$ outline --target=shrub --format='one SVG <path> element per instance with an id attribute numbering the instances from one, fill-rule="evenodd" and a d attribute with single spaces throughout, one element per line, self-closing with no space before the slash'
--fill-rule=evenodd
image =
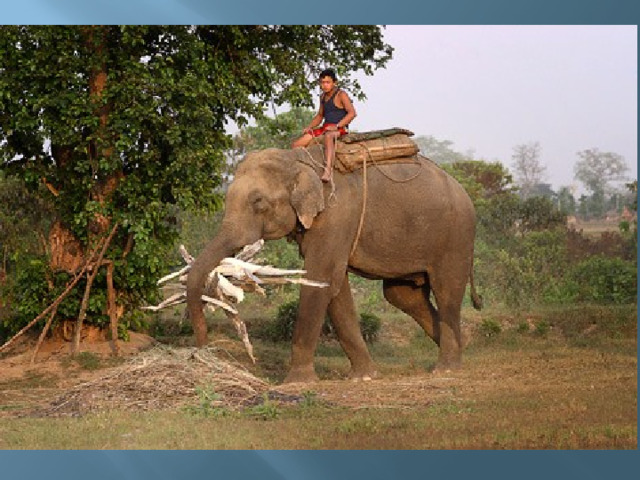
<path id="1" fill-rule="evenodd" d="M 551 324 L 546 320 L 543 319 L 538 322 L 535 327 L 534 333 L 539 336 L 543 337 L 547 335 L 551 328 Z"/>
<path id="2" fill-rule="evenodd" d="M 300 300 L 296 299 L 280 305 L 277 311 L 275 318 L 265 326 L 261 336 L 273 341 L 290 341 L 293 336 L 293 332 Z M 381 321 L 379 317 L 374 314 L 368 313 L 362 313 L 360 316 L 360 326 L 362 334 L 365 340 L 370 343 L 376 340 L 381 326 Z M 329 337 L 334 335 L 334 330 L 328 316 L 326 316 L 323 324 L 322 331 L 323 336 Z"/>
<path id="3" fill-rule="evenodd" d="M 557 298 L 565 298 L 558 292 L 567 264 L 565 232 L 561 230 L 532 232 L 523 236 L 518 244 L 508 249 L 501 249 L 495 252 L 485 249 L 480 252 L 486 258 L 481 258 L 478 264 L 479 276 L 482 280 L 484 288 L 490 287 L 497 296 L 496 300 L 514 308 L 527 307 Z"/>
<path id="4" fill-rule="evenodd" d="M 294 327 L 298 309 L 299 300 L 292 300 L 281 305 L 278 309 L 275 318 L 265 326 L 264 336 L 270 340 L 275 341 L 289 341 L 292 339 Z"/>
<path id="5" fill-rule="evenodd" d="M 95 354 L 91 352 L 79 352 L 74 358 L 76 362 L 82 369 L 89 370 L 98 370 L 101 366 L 101 362 L 100 357 Z"/>
<path id="6" fill-rule="evenodd" d="M 361 330 L 364 340 L 368 343 L 372 343 L 377 340 L 378 336 L 381 326 L 381 319 L 377 315 L 370 313 L 360 313 L 360 326 Z"/>
<path id="7" fill-rule="evenodd" d="M 483 320 L 479 327 L 479 331 L 482 336 L 488 337 L 492 337 L 496 336 L 501 333 L 502 329 L 500 323 L 493 319 L 483 319 Z"/>
<path id="8" fill-rule="evenodd" d="M 585 301 L 601 304 L 615 304 L 634 303 L 637 298 L 637 266 L 632 262 L 617 258 L 610 258 L 603 255 L 597 255 L 586 259 L 574 266 L 568 274 L 568 288 L 575 288 L 576 300 Z"/>

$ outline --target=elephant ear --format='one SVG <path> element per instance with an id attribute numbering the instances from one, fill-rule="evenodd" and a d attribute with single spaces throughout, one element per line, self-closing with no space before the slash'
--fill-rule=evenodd
<path id="1" fill-rule="evenodd" d="M 307 229 L 311 228 L 314 218 L 325 208 L 323 193 L 323 186 L 319 177 L 313 169 L 309 167 L 301 165 L 297 174 L 291 196 L 291 203 L 294 208 L 301 223 Z"/>

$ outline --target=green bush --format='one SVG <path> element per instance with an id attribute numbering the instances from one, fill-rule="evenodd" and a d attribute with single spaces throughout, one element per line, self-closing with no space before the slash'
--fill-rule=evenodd
<path id="1" fill-rule="evenodd" d="M 586 259 L 574 266 L 569 272 L 566 288 L 573 292 L 577 301 L 591 302 L 599 304 L 617 304 L 634 303 L 637 299 L 637 265 L 633 262 L 617 258 L 612 258 L 601 255 L 597 255 Z"/>
<path id="2" fill-rule="evenodd" d="M 537 304 L 567 301 L 566 292 L 562 287 L 564 274 L 568 266 L 565 231 L 559 230 L 530 232 L 520 238 L 518 242 L 508 248 L 493 250 L 485 245 L 478 253 L 479 258 L 476 262 L 476 268 L 483 290 L 492 292 L 495 303 L 504 303 L 511 308 L 526 308 Z"/>
<path id="3" fill-rule="evenodd" d="M 293 336 L 293 331 L 297 315 L 299 304 L 299 299 L 294 299 L 279 306 L 275 318 L 265 326 L 262 332 L 262 336 L 273 341 L 290 341 Z M 365 341 L 370 343 L 376 340 L 381 326 L 381 321 L 379 317 L 371 313 L 362 313 L 360 316 L 360 326 L 363 337 Z M 328 316 L 326 316 L 322 328 L 322 335 L 326 337 L 330 337 L 335 335 L 333 327 Z"/>
<path id="4" fill-rule="evenodd" d="M 360 326 L 361 330 L 364 340 L 368 343 L 372 343 L 377 340 L 381 326 L 381 319 L 377 315 L 370 313 L 360 313 Z"/>
<path id="5" fill-rule="evenodd" d="M 502 328 L 499 322 L 493 319 L 488 318 L 483 320 L 479 327 L 479 331 L 482 336 L 489 337 L 494 337 L 501 333 Z"/>
<path id="6" fill-rule="evenodd" d="M 544 337 L 548 334 L 551 329 L 551 325 L 548 321 L 543 319 L 538 322 L 535 326 L 535 328 L 534 333 L 539 336 Z"/>
<path id="7" fill-rule="evenodd" d="M 298 309 L 299 300 L 292 300 L 279 306 L 275 318 L 265 326 L 264 335 L 267 339 L 274 341 L 289 341 L 292 339 L 294 327 Z"/>

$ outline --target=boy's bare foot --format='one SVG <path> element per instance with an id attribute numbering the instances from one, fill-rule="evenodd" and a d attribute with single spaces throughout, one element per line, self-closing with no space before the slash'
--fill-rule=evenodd
<path id="1" fill-rule="evenodd" d="M 328 172 L 326 170 L 321 178 L 322 182 L 328 183 L 331 179 L 331 172 Z"/>

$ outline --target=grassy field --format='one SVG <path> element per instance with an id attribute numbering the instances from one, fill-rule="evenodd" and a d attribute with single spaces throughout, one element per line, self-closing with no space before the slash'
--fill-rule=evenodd
<path id="1" fill-rule="evenodd" d="M 239 410 L 216 406 L 209 400 L 216 387 L 205 382 L 185 407 L 145 411 L 105 409 L 70 419 L 25 415 L 30 404 L 41 403 L 61 393 L 74 375 L 95 381 L 114 364 L 102 359 L 83 362 L 60 359 L 60 371 L 46 375 L 30 370 L 23 377 L 0 381 L 0 448 L 7 449 L 633 449 L 637 448 L 637 344 L 636 305 L 621 307 L 574 306 L 515 313 L 497 309 L 464 312 L 464 328 L 471 340 L 465 352 L 463 370 L 438 374 L 430 373 L 438 351 L 410 319 L 392 311 L 382 310 L 383 328 L 371 351 L 380 368 L 381 378 L 364 383 L 347 380 L 348 363 L 334 339 L 322 340 L 316 356 L 317 369 L 322 381 L 303 385 L 278 385 L 286 371 L 290 345 L 252 338 L 259 363 L 251 365 L 228 324 L 214 318 L 212 338 L 216 338 L 257 377 L 268 380 L 279 393 L 297 398 L 295 402 L 266 398 L 258 404 Z M 190 341 L 188 336 L 165 337 L 177 346 Z M 257 312 L 249 318 L 251 329 L 263 320 Z"/>

